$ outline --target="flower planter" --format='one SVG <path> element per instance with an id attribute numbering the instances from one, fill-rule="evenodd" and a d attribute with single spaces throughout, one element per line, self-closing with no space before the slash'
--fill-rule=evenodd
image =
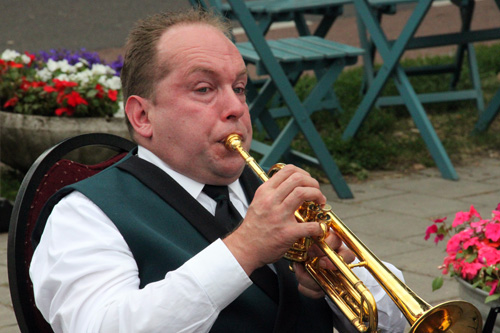
<path id="1" fill-rule="evenodd" d="M 12 167 L 21 171 L 26 172 L 39 155 L 52 146 L 66 138 L 81 134 L 97 132 L 113 134 L 130 139 L 130 138 L 124 118 L 87 118 L 53 117 L 26 115 L 0 111 L 0 161 Z M 77 154 L 70 157 L 72 159 L 91 164 L 95 161 L 99 161 L 102 157 L 90 156 L 83 150 Z M 108 154 L 110 152 L 102 152 Z"/>
<path id="2" fill-rule="evenodd" d="M 491 307 L 500 307 L 500 301 L 495 301 L 487 303 L 484 303 L 485 298 L 488 296 L 488 293 L 482 290 L 477 288 L 473 288 L 470 284 L 459 278 L 455 278 L 459 283 L 459 294 L 462 299 L 472 304 L 477 307 L 481 314 L 484 323 L 489 313 Z M 500 332 L 500 320 L 496 320 L 494 332 Z"/>

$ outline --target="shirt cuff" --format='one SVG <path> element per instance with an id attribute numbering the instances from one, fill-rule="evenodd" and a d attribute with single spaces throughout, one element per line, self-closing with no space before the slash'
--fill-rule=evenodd
<path id="1" fill-rule="evenodd" d="M 193 277 L 205 291 L 210 299 L 214 302 L 215 306 L 222 310 L 232 302 L 253 283 L 221 239 L 219 239 L 200 252 L 185 264 L 187 269 L 190 270 Z"/>

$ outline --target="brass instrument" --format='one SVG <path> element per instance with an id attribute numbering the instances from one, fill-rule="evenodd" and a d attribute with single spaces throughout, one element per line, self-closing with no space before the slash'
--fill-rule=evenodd
<path id="1" fill-rule="evenodd" d="M 294 214 L 298 222 L 319 222 L 323 230 L 323 236 L 316 238 L 306 238 L 298 240 L 285 255 L 287 259 L 297 262 L 303 262 L 307 271 L 320 286 L 329 297 L 360 332 L 377 332 L 377 312 L 376 303 L 371 293 L 357 277 L 352 270 L 353 267 L 365 267 L 374 277 L 399 308 L 411 326 L 410 332 L 420 333 L 445 332 L 451 333 L 482 332 L 482 319 L 478 310 L 472 305 L 464 301 L 449 301 L 433 307 L 423 300 L 411 290 L 384 265 L 349 229 L 335 214 L 329 206 L 322 207 L 312 202 L 304 202 Z M 248 166 L 265 182 L 270 178 L 242 146 L 240 135 L 232 134 L 226 138 L 225 144 L 227 149 L 237 151 L 245 160 Z M 330 230 L 334 230 L 345 244 L 354 252 L 360 262 L 356 264 L 346 264 L 340 256 L 326 244 L 324 240 Z M 314 241 L 338 270 L 326 270 L 319 267 L 318 258 L 307 258 L 307 250 Z M 270 174 L 279 170 L 285 165 L 279 164 L 272 168 Z"/>

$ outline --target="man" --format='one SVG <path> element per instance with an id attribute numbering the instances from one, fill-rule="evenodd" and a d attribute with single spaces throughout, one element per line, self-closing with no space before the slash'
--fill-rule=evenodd
<path id="1" fill-rule="evenodd" d="M 288 165 L 260 187 L 240 156 L 224 148 L 224 139 L 231 133 L 239 133 L 246 148 L 250 147 L 252 131 L 245 95 L 247 72 L 240 54 L 227 36 L 227 27 L 216 16 L 195 10 L 182 13 L 156 15 L 138 24 L 129 36 L 122 75 L 125 109 L 133 137 L 139 146 L 137 153 L 94 177 L 63 190 L 50 203 L 39 221 L 34 237 L 36 248 L 30 270 L 37 306 L 56 332 L 244 332 L 331 331 L 333 324 L 344 331 L 353 330 L 337 312 L 334 317 L 320 288 L 300 265 L 294 265 L 297 284 L 280 259 L 296 239 L 308 236 L 318 236 L 323 233 L 317 223 L 296 223 L 293 213 L 303 201 L 311 200 L 323 205 L 326 201 L 317 182 L 301 169 Z M 216 223 L 218 203 L 205 192 L 205 185 L 228 185 L 231 202 L 244 219 L 227 234 L 222 226 Z M 381 327 L 391 331 L 402 331 L 404 320 L 397 309 L 372 279 L 365 284 L 374 289 L 379 308 Z M 349 263 L 355 257 L 332 232 L 326 241 Z M 330 264 L 323 258 L 322 266 L 332 268 Z"/>

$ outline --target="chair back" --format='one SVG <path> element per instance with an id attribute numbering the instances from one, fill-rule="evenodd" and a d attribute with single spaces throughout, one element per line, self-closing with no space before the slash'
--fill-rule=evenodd
<path id="1" fill-rule="evenodd" d="M 29 268 L 34 251 L 31 242 L 31 236 L 38 217 L 46 201 L 56 192 L 63 187 L 92 176 L 115 163 L 125 156 L 136 145 L 128 140 L 114 135 L 97 133 L 91 133 L 78 136 L 65 140 L 44 152 L 33 164 L 24 178 L 15 201 L 9 227 L 8 244 L 8 272 L 10 292 L 17 321 L 21 332 L 35 332 L 39 333 L 53 332 L 50 326 L 44 319 L 35 304 L 32 285 L 29 275 Z M 102 153 L 102 146 L 114 152 L 106 156 L 104 160 L 97 164 L 89 165 L 63 158 L 68 154 L 83 147 L 90 151 L 99 149 L 99 153 Z"/>

